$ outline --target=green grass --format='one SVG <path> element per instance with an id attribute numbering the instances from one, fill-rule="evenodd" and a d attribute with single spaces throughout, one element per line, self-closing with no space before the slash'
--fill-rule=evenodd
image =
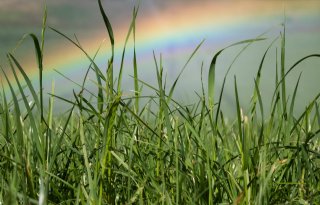
<path id="1" fill-rule="evenodd" d="M 95 62 L 95 56 L 91 57 L 81 46 L 80 42 L 65 35 L 61 32 L 51 28 L 81 50 L 90 62 L 89 72 L 93 72 L 96 77 L 96 94 L 84 86 L 87 80 L 86 75 L 80 85 L 80 92 L 74 94 L 72 101 L 56 95 L 53 83 L 47 108 L 42 86 L 43 54 L 45 40 L 46 12 L 44 17 L 42 34 L 39 40 L 35 34 L 27 35 L 34 43 L 39 72 L 39 90 L 35 89 L 23 67 L 12 54 L 8 53 L 8 60 L 15 82 L 10 82 L 6 70 L 1 67 L 5 82 L 10 91 L 5 92 L 3 84 L 0 96 L 0 204 L 177 204 L 320 204 L 320 142 L 319 137 L 320 127 L 319 94 L 305 107 L 305 111 L 299 116 L 294 115 L 296 96 L 300 80 L 299 76 L 293 94 L 287 91 L 286 77 L 302 62 L 311 58 L 319 58 L 320 54 L 313 54 L 297 60 L 290 68 L 285 68 L 285 30 L 266 50 L 257 69 L 252 97 L 249 105 L 240 105 L 236 75 L 234 79 L 234 97 L 236 112 L 233 121 L 226 121 L 221 108 L 224 87 L 229 71 L 236 59 L 231 64 L 225 76 L 220 94 L 215 94 L 215 63 L 223 53 L 223 49 L 213 56 L 208 75 L 208 81 L 201 79 L 202 92 L 197 103 L 187 106 L 176 101 L 173 94 L 182 72 L 203 42 L 193 52 L 172 86 L 168 88 L 164 74 L 162 57 L 157 57 L 154 53 L 155 73 L 157 80 L 156 87 L 140 80 L 137 72 L 139 68 L 134 44 L 133 67 L 134 94 L 130 97 L 122 95 L 121 84 L 123 64 L 117 77 L 113 71 L 114 47 L 115 43 L 111 24 L 99 0 L 99 7 L 110 39 L 111 49 L 106 73 Z M 260 82 L 266 55 L 271 52 L 270 48 L 279 42 L 280 60 L 276 59 L 276 76 L 272 101 L 265 101 L 260 94 Z M 123 62 L 127 43 L 130 37 L 135 38 L 135 20 L 139 9 L 135 7 L 122 55 Z M 245 45 L 236 58 L 251 44 L 265 39 L 259 36 L 255 39 L 244 40 L 227 47 Z M 52 113 L 56 100 L 64 102 L 69 109 L 63 114 Z M 145 97 L 141 95 L 142 86 L 154 90 L 154 95 Z M 271 110 L 264 109 L 265 103 L 271 103 Z M 249 107 L 249 111 L 244 111 L 241 107 Z M 204 88 L 208 82 L 208 92 Z"/>

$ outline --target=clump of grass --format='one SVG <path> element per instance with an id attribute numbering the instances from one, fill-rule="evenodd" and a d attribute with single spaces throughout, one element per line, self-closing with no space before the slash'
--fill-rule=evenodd
<path id="1" fill-rule="evenodd" d="M 157 87 L 153 86 L 140 80 L 137 71 L 139 67 L 136 58 L 135 43 L 133 48 L 134 88 L 134 95 L 128 98 L 122 95 L 121 84 L 123 63 L 116 83 L 113 70 L 114 48 L 115 44 L 112 27 L 99 0 L 99 7 L 111 42 L 111 55 L 108 62 L 106 73 L 96 65 L 94 56 L 92 57 L 82 48 L 80 42 L 72 39 L 55 29 L 51 28 L 81 50 L 90 63 L 88 72 L 95 72 L 97 94 L 85 88 L 86 75 L 80 87 L 80 92 L 74 92 L 72 100 L 54 95 L 54 84 L 50 96 L 48 110 L 44 109 L 44 98 L 42 86 L 43 56 L 46 22 L 45 14 L 42 35 L 40 41 L 34 34 L 28 35 L 33 39 L 38 64 L 40 89 L 37 91 L 17 59 L 12 54 L 8 54 L 8 60 L 15 82 L 15 86 L 8 78 L 6 72 L 1 68 L 10 90 L 9 94 L 2 89 L 0 97 L 0 175 L 0 202 L 4 204 L 183 204 L 298 204 L 320 203 L 319 174 L 320 163 L 319 136 L 320 129 L 319 94 L 307 105 L 305 111 L 299 116 L 295 116 L 293 111 L 300 80 L 299 76 L 293 93 L 289 97 L 285 79 L 300 63 L 312 57 L 320 57 L 319 53 L 309 55 L 297 61 L 289 68 L 285 68 L 285 31 L 279 36 L 281 57 L 276 63 L 276 74 L 274 94 L 272 99 L 270 112 L 266 113 L 260 89 L 261 72 L 264 66 L 266 56 L 277 39 L 271 43 L 261 58 L 261 62 L 254 80 L 254 88 L 249 111 L 243 111 L 241 107 L 236 77 L 234 77 L 234 86 L 236 109 L 234 121 L 226 122 L 220 106 L 222 101 L 224 86 L 230 67 L 224 79 L 222 89 L 218 96 L 214 93 L 216 62 L 224 49 L 220 50 L 213 58 L 208 75 L 208 92 L 203 91 L 205 81 L 201 80 L 202 90 L 197 103 L 186 106 L 176 101 L 173 94 L 180 75 L 168 91 L 163 73 L 162 58 L 154 55 L 155 71 L 157 78 Z M 135 21 L 139 8 L 135 8 L 123 51 L 122 63 L 125 55 L 126 45 L 131 36 L 135 40 Z M 63 100 L 70 109 L 61 116 L 54 114 L 52 109 L 56 100 Z M 147 103 L 143 104 L 139 101 L 146 97 L 140 95 L 142 85 L 154 90 L 154 95 L 148 97 Z M 264 39 L 259 37 L 230 45 L 246 44 L 237 57 L 251 44 Z M 186 65 L 196 53 L 202 42 L 191 55 Z"/>

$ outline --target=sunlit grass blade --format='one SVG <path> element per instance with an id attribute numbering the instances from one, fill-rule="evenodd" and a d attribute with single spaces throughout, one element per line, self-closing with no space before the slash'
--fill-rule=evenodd
<path id="1" fill-rule="evenodd" d="M 11 128 L 12 126 L 9 119 L 9 109 L 10 109 L 8 105 L 6 94 L 4 90 L 4 87 L 2 83 L 1 82 L 2 90 L 2 95 L 0 100 L 1 100 L 0 104 L 1 112 L 2 124 L 1 122 L 2 131 L 3 132 L 1 132 L 4 137 L 6 141 L 6 143 L 10 143 L 12 139 L 12 132 Z"/>
<path id="2" fill-rule="evenodd" d="M 224 77 L 220 93 L 217 105 L 217 107 L 215 119 L 215 124 L 211 123 L 213 126 L 214 124 L 213 129 L 216 130 L 217 128 L 220 111 L 221 107 L 222 99 L 224 91 L 225 85 L 229 72 L 231 69 L 233 65 L 243 52 L 253 43 L 257 40 L 258 41 L 265 40 L 265 38 L 260 38 L 264 33 L 263 33 L 256 38 L 257 39 L 252 39 L 241 41 L 237 43 L 231 45 L 221 50 L 221 52 L 226 49 L 235 45 L 241 44 L 243 43 L 247 43 L 247 45 L 242 48 L 234 58 L 227 70 L 224 76 Z M 214 67 L 212 76 L 215 76 L 215 69 L 216 59 L 214 60 L 212 60 L 210 67 L 209 71 L 209 75 L 210 75 L 211 67 L 211 65 L 215 66 Z M 211 82 L 212 89 L 212 93 L 213 92 L 211 97 L 214 97 L 214 82 Z M 209 106 L 212 111 L 214 105 L 214 101 L 212 100 L 213 101 L 211 107 L 210 106 L 210 100 L 209 101 Z M 208 80 L 208 87 L 210 83 L 210 80 Z M 210 99 L 210 97 L 208 92 L 208 99 Z M 215 81 L 214 78 L 211 78 L 211 80 Z M 215 54 L 218 55 L 218 54 L 219 53 Z M 213 63 L 214 61 L 214 64 L 212 64 Z M 212 118 L 213 114 L 211 117 Z"/>
<path id="3" fill-rule="evenodd" d="M 18 68 L 24 79 L 27 84 L 28 87 L 32 95 L 34 101 L 36 105 L 39 110 L 41 109 L 41 107 L 38 97 L 38 95 L 37 95 L 33 85 L 32 84 L 28 76 L 25 72 L 23 68 L 19 63 L 15 57 L 13 55 L 9 54 L 10 59 L 14 62 L 17 68 Z"/>
<path id="4" fill-rule="evenodd" d="M 320 116 L 319 105 L 317 102 L 316 104 L 315 108 L 316 106 L 316 112 L 315 110 L 316 113 L 317 121 L 319 128 L 320 126 Z"/>
<path id="5" fill-rule="evenodd" d="M 137 114 L 139 111 L 139 98 L 140 94 L 138 78 L 138 68 L 137 63 L 136 46 L 136 23 L 137 22 L 133 21 L 132 30 L 133 28 L 133 63 L 134 77 L 133 75 L 134 81 L 134 86 L 135 104 L 135 110 Z M 134 10 L 136 10 L 134 6 L 133 14 L 137 13 L 139 7 L 138 6 L 137 11 Z"/>
<path id="6" fill-rule="evenodd" d="M 44 120 L 44 113 L 43 106 L 44 108 L 43 101 L 43 59 L 42 59 L 43 57 L 42 50 L 41 50 L 38 38 L 33 34 L 29 34 L 29 35 L 32 39 L 34 43 L 35 51 L 38 65 L 39 73 L 39 77 L 40 101 L 40 106 L 41 118 L 41 122 L 45 121 Z"/>
<path id="7" fill-rule="evenodd" d="M 49 106 L 48 111 L 49 109 L 48 116 L 48 120 L 47 118 L 49 129 L 52 130 L 53 116 L 54 99 L 54 98 L 52 95 L 49 100 Z M 55 95 L 54 94 L 55 89 L 54 91 L 54 89 L 55 85 L 53 80 L 51 86 L 52 87 L 51 90 L 51 94 Z"/>
<path id="8" fill-rule="evenodd" d="M 260 91 L 259 86 L 256 80 L 255 82 L 255 88 L 259 104 L 261 116 L 262 125 L 263 125 L 265 117 L 264 116 L 263 100 L 262 100 Z"/>
<path id="9" fill-rule="evenodd" d="M 209 70 L 208 79 L 208 96 L 209 106 L 212 110 L 213 108 L 214 102 L 214 98 L 215 92 L 214 94 L 215 88 L 215 79 L 216 65 L 217 57 L 221 54 L 223 50 L 219 50 L 214 56 L 211 62 Z"/>
<path id="10" fill-rule="evenodd" d="M 286 109 L 287 103 L 286 87 L 285 74 L 285 40 L 286 36 L 285 29 L 286 29 L 284 25 L 283 32 L 283 33 L 281 37 L 281 58 L 280 63 L 281 61 L 280 74 L 281 74 L 280 76 L 282 80 L 281 83 L 281 99 L 282 103 L 283 115 L 284 119 L 287 120 L 287 107 Z"/>
<path id="11" fill-rule="evenodd" d="M 79 89 L 80 87 L 82 91 L 84 90 L 90 94 L 90 95 L 96 97 L 94 98 L 98 98 L 98 96 L 96 94 L 85 87 L 84 86 L 86 80 L 85 78 L 82 84 L 80 84 L 78 83 L 73 80 L 64 74 L 59 71 L 54 69 L 55 72 L 60 75 L 64 78 L 71 82 L 75 85 L 79 87 Z M 90 69 L 90 67 L 87 71 L 86 76 L 87 74 Z"/>
<path id="12" fill-rule="evenodd" d="M 81 45 L 80 45 L 69 37 L 58 30 L 54 28 L 50 27 L 49 28 L 60 35 L 66 39 L 78 48 L 84 53 L 86 57 L 89 61 L 91 63 L 92 63 L 94 70 L 99 73 L 99 77 L 105 81 L 106 81 L 106 78 L 105 77 L 95 62 L 93 58 L 91 58 L 89 54 L 83 49 Z"/>
<path id="13" fill-rule="evenodd" d="M 134 7 L 132 19 L 125 41 L 122 54 L 120 68 L 118 79 L 118 81 L 117 92 L 120 93 L 121 91 L 122 78 L 123 66 L 125 58 L 125 53 L 127 44 L 130 36 L 132 32 L 135 28 L 135 23 L 139 7 L 137 9 Z M 134 60 L 136 60 L 136 56 L 134 54 Z M 137 61 L 133 62 L 136 63 L 136 62 Z M 135 49 L 135 47 L 133 48 Z M 135 50 L 133 51 L 135 52 Z M 136 66 L 135 64 L 134 66 Z M 134 69 L 136 69 L 135 67 Z"/>
<path id="14" fill-rule="evenodd" d="M 225 49 L 238 45 L 251 43 L 257 41 L 265 40 L 265 38 L 258 38 L 254 39 L 249 39 L 241 41 L 238 42 L 230 45 L 218 51 L 214 56 L 211 61 L 209 69 L 208 80 L 208 97 L 209 105 L 210 109 L 212 109 L 214 104 L 214 96 L 215 82 L 215 78 L 216 62 L 218 57 Z M 228 74 L 228 71 L 227 72 Z"/>
<path id="15" fill-rule="evenodd" d="M 114 36 L 112 27 L 110 22 L 105 12 L 101 3 L 101 0 L 98 0 L 98 1 L 100 12 L 103 18 L 105 25 L 107 29 L 111 45 L 112 45 L 112 49 L 113 51 L 114 43 Z M 112 55 L 113 57 L 113 52 Z"/>
<path id="16" fill-rule="evenodd" d="M 234 77 L 234 88 L 235 92 L 236 106 L 237 110 L 236 111 L 237 115 L 237 119 L 238 133 L 241 144 L 240 142 L 241 147 L 242 146 L 240 151 L 242 155 L 242 164 L 243 170 L 246 170 L 247 168 L 247 162 L 246 160 L 248 159 L 247 156 L 244 155 L 245 150 L 245 146 L 247 146 L 246 142 L 244 140 L 244 134 L 242 128 L 242 124 L 244 119 L 243 118 L 243 114 L 241 109 L 240 106 L 238 91 L 236 77 Z"/>
<path id="17" fill-rule="evenodd" d="M 259 88 L 261 76 L 262 69 L 265 62 L 265 59 L 267 54 L 271 47 L 276 41 L 279 38 L 277 37 L 272 41 L 266 50 L 260 62 L 260 63 L 255 79 L 255 88 Z M 254 93 L 251 99 L 251 114 L 253 118 L 256 109 L 257 95 L 260 94 L 256 92 L 258 92 L 257 89 L 254 89 Z"/>
<path id="18" fill-rule="evenodd" d="M 23 130 L 21 122 L 21 116 L 22 116 L 18 100 L 16 96 L 13 88 L 8 77 L 4 71 L 3 69 L 2 72 L 5 78 L 6 79 L 11 92 L 14 105 L 15 121 L 16 126 L 17 142 L 18 146 L 20 147 L 24 144 L 23 135 Z"/>
<path id="19" fill-rule="evenodd" d="M 288 75 L 289 74 L 293 71 L 294 68 L 297 68 L 298 65 L 306 60 L 310 58 L 316 57 L 320 58 L 320 54 L 312 54 L 308 55 L 295 62 L 286 72 L 282 78 L 280 78 L 276 85 L 275 91 L 277 91 L 279 87 L 283 81 Z M 274 98 L 276 94 L 276 92 L 274 92 L 272 99 L 274 99 Z"/>
<path id="20" fill-rule="evenodd" d="M 94 195 L 97 193 L 94 193 L 95 189 L 95 184 L 94 186 L 91 173 L 91 169 L 89 163 L 87 148 L 87 143 L 85 138 L 84 123 L 82 117 L 82 115 L 80 115 L 79 128 L 80 135 L 80 139 L 82 144 L 82 151 L 83 155 L 84 163 L 86 170 L 86 174 L 88 178 L 88 184 L 90 192 L 89 195 L 89 202 L 92 203 L 93 203 L 95 199 Z"/>
<path id="21" fill-rule="evenodd" d="M 265 128 L 264 124 L 265 124 L 264 108 L 263 101 L 261 95 L 259 86 L 255 80 L 255 90 L 258 100 L 260 109 L 261 117 L 261 126 L 259 134 L 258 143 L 259 148 L 261 144 L 261 143 L 265 144 Z M 259 151 L 259 149 L 257 149 L 255 155 L 256 156 Z M 253 119 L 250 120 L 253 121 Z"/>
<path id="22" fill-rule="evenodd" d="M 289 116 L 289 118 L 293 119 L 292 118 L 294 113 L 294 109 L 296 98 L 296 96 L 299 84 L 300 83 L 301 73 L 300 73 L 296 84 L 295 87 L 292 97 L 290 105 Z"/>
<path id="23" fill-rule="evenodd" d="M 72 117 L 72 114 L 75 107 L 75 105 L 74 103 L 71 109 L 70 108 L 69 114 L 65 121 L 64 125 L 60 131 L 61 131 L 59 136 L 55 144 L 52 148 L 53 151 L 52 152 L 51 160 L 50 160 L 48 168 L 48 172 L 50 172 L 52 171 L 52 167 L 54 164 L 56 160 L 56 158 L 58 154 L 61 150 L 60 150 L 63 139 L 66 135 L 69 124 Z"/>
<path id="24" fill-rule="evenodd" d="M 64 34 L 59 31 L 55 29 L 50 27 L 51 29 L 59 34 L 65 38 L 81 50 L 86 56 L 92 65 L 93 65 L 96 76 L 97 81 L 99 86 L 98 87 L 98 97 L 97 106 L 100 113 L 104 112 L 103 111 L 104 100 L 104 96 L 102 90 L 102 83 L 101 79 L 106 82 L 107 80 L 104 76 L 99 68 L 94 61 L 94 59 L 96 56 L 98 51 L 95 53 L 94 58 L 91 58 L 88 53 L 84 50 L 77 39 L 76 37 L 76 42 Z"/>
<path id="25" fill-rule="evenodd" d="M 40 157 L 40 161 L 43 162 L 45 158 L 43 145 L 41 145 L 41 140 L 44 140 L 40 138 L 39 137 L 39 126 L 38 126 L 31 107 L 22 87 L 16 73 L 12 63 L 9 57 L 8 56 L 8 60 L 13 74 L 18 87 L 24 103 L 26 109 L 28 114 L 28 118 L 30 119 L 30 126 L 35 137 L 32 139 L 35 147 L 37 148 L 36 150 L 36 154 Z M 35 195 L 36 194 L 33 194 L 33 198 Z"/>
<path id="26" fill-rule="evenodd" d="M 290 134 L 292 134 L 299 124 L 303 120 L 306 115 L 307 111 L 312 107 L 313 107 L 314 103 L 317 102 L 317 101 L 320 97 L 320 93 L 318 93 L 308 105 L 305 110 L 295 122 L 290 131 Z"/>
<path id="27" fill-rule="evenodd" d="M 169 92 L 169 97 L 167 103 L 169 103 L 173 95 L 173 93 L 175 89 L 176 85 L 182 74 L 185 70 L 187 66 L 192 59 L 195 55 L 204 42 L 204 40 L 202 40 L 193 51 L 189 58 L 188 59 L 178 75 L 173 84 Z"/>
<path id="28" fill-rule="evenodd" d="M 107 73 L 107 82 L 108 96 L 113 96 L 113 86 L 114 86 L 113 82 L 113 78 L 114 54 L 114 48 L 115 46 L 113 30 L 110 22 L 105 12 L 101 3 L 101 0 L 98 0 L 98 1 L 100 12 L 102 16 L 108 33 L 111 45 L 111 56 L 108 62 Z"/>

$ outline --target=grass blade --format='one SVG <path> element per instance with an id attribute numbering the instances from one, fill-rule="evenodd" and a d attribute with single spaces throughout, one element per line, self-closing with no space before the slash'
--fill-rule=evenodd
<path id="1" fill-rule="evenodd" d="M 122 54 L 120 69 L 118 79 L 118 83 L 117 90 L 119 94 L 121 91 L 122 75 L 124 60 L 125 56 L 126 46 L 128 42 L 128 41 L 133 29 L 135 29 L 135 23 L 139 7 L 136 10 L 134 6 L 134 8 L 132 20 L 130 25 L 129 30 L 126 37 L 124 46 Z M 136 60 L 136 56 L 134 54 L 134 60 Z M 134 50 L 135 52 L 135 48 L 134 46 Z"/>
<path id="2" fill-rule="evenodd" d="M 215 82 L 215 78 L 216 62 L 219 55 L 226 49 L 237 45 L 246 44 L 258 41 L 265 40 L 265 38 L 258 38 L 254 39 L 249 39 L 241 41 L 238 42 L 230 45 L 222 49 L 215 54 L 212 60 L 209 68 L 208 81 L 208 95 L 209 105 L 210 109 L 212 109 L 214 104 L 214 96 Z"/>

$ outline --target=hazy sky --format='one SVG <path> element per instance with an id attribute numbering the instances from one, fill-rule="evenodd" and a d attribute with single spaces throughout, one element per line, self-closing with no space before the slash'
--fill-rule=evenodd
<path id="1" fill-rule="evenodd" d="M 192 90 L 200 90 L 200 69 L 203 61 L 205 84 L 207 80 L 206 76 L 211 58 L 218 50 L 235 42 L 250 38 L 254 38 L 265 31 L 270 30 L 265 35 L 266 41 L 252 45 L 248 51 L 236 64 L 230 75 L 232 79 L 235 74 L 240 78 L 240 89 L 246 95 L 250 96 L 248 89 L 252 88 L 253 78 L 263 54 L 270 42 L 282 32 L 281 24 L 284 20 L 284 12 L 286 17 L 287 39 L 287 65 L 291 65 L 300 58 L 310 53 L 320 53 L 320 0 L 292 0 L 288 1 L 274 0 L 232 0 L 226 1 L 216 0 L 141 0 L 138 14 L 136 36 L 139 71 L 140 77 L 148 82 L 154 80 L 154 64 L 152 54 L 153 50 L 158 57 L 162 53 L 165 69 L 168 75 L 168 82 L 172 82 L 178 74 L 192 52 L 201 41 L 206 39 L 198 53 L 187 68 L 182 81 L 177 88 L 182 95 L 190 97 Z M 108 59 L 110 47 L 109 41 L 101 42 L 108 37 L 98 7 L 97 0 L 47 0 L 48 17 L 47 25 L 55 28 L 70 36 L 75 33 L 85 48 L 92 56 L 102 42 L 102 49 L 96 63 L 103 66 Z M 36 71 L 32 45 L 30 39 L 26 39 L 17 49 L 13 50 L 24 33 L 32 32 L 40 35 L 44 3 L 40 0 L 0 0 L 0 65 L 5 66 L 5 53 L 13 51 L 29 72 L 36 79 Z M 67 75 L 76 81 L 81 78 L 89 63 L 77 49 L 56 33 L 47 28 L 44 60 L 45 66 L 45 77 L 49 87 L 52 80 L 56 81 L 56 89 L 66 91 L 60 87 L 67 81 L 52 71 L 55 69 Z M 133 6 L 138 4 L 133 0 L 110 0 L 102 2 L 113 26 L 117 49 L 115 63 L 119 64 L 121 51 L 131 18 Z M 227 51 L 221 58 L 217 72 L 218 78 L 217 83 L 221 83 L 225 70 L 241 47 L 236 47 Z M 130 93 L 132 68 L 132 39 L 128 48 L 125 71 L 125 91 Z M 270 50 L 269 63 L 266 67 L 266 92 L 270 91 L 271 75 L 274 71 L 275 51 L 280 42 L 276 42 L 275 46 Z M 309 64 L 304 64 L 306 78 L 311 82 L 319 80 L 310 70 L 319 67 L 319 59 Z M 317 83 L 309 83 L 306 89 L 320 91 Z M 232 95 L 232 82 L 227 90 L 230 100 Z"/>
<path id="2" fill-rule="evenodd" d="M 299 1 L 295 0 L 286 1 L 276 0 L 258 0 L 254 1 L 242 0 L 225 1 L 217 0 L 140 0 L 140 12 L 138 18 L 138 23 L 149 21 L 148 28 L 142 27 L 137 32 L 145 33 L 158 28 L 167 26 L 166 30 L 160 31 L 163 33 L 170 33 L 179 32 L 179 27 L 187 27 L 195 33 L 202 32 L 200 29 L 196 31 L 192 29 L 200 26 L 213 28 L 218 24 L 224 24 L 225 29 L 232 29 L 232 26 L 240 25 L 245 29 L 254 25 L 256 28 L 250 29 L 265 29 L 269 28 L 277 23 L 280 24 L 283 19 L 284 10 L 286 10 L 288 21 L 288 27 L 296 26 L 296 31 L 299 32 L 306 28 L 308 33 L 310 29 L 319 30 L 320 24 L 319 18 L 320 8 L 320 2 L 316 0 Z M 98 35 L 104 28 L 96 0 L 47 0 L 48 14 L 48 26 L 56 28 L 68 34 L 76 34 L 85 38 L 89 35 Z M 40 33 L 43 10 L 43 1 L 39 0 L 0 0 L 0 50 L 2 54 L 13 48 L 23 34 L 29 32 Z M 120 29 L 125 29 L 128 24 L 131 17 L 133 5 L 136 1 L 130 0 L 110 0 L 106 1 L 102 1 L 115 30 Z M 58 37 L 50 31 L 47 34 L 49 39 Z M 246 37 L 252 37 L 249 30 Z M 257 32 L 262 32 L 265 30 L 261 30 Z M 224 35 L 233 35 L 224 33 Z"/>

